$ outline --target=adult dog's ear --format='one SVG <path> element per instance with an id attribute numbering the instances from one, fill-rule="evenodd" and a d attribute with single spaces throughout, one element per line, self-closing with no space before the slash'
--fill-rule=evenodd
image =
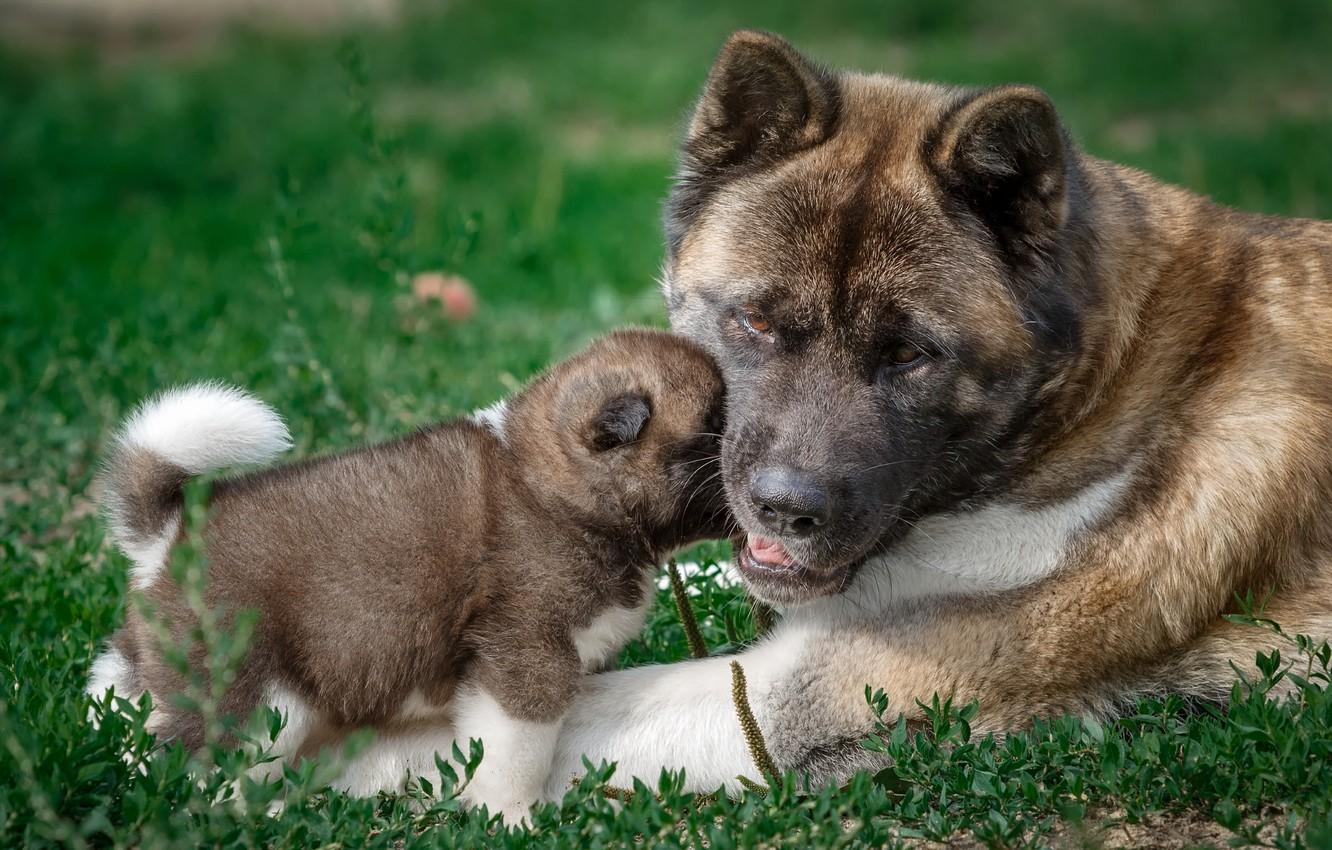
<path id="1" fill-rule="evenodd" d="M 677 185 L 668 207 L 667 230 L 674 249 L 699 208 L 721 180 L 742 167 L 760 167 L 826 140 L 833 130 L 839 110 L 839 86 L 835 75 L 805 58 L 786 41 L 766 32 L 744 30 L 733 33 L 723 46 L 713 66 L 689 124 L 682 148 Z"/>
<path id="2" fill-rule="evenodd" d="M 1067 191 L 1067 141 L 1053 105 L 1045 93 L 1031 86 L 1003 86 L 985 91 L 963 103 L 946 117 L 931 139 L 930 161 L 944 188 L 967 204 L 990 228 L 1011 260 L 1018 263 L 1032 259 L 1031 253 L 1043 251 L 1068 216 Z"/>
<path id="3" fill-rule="evenodd" d="M 837 82 L 830 73 L 807 60 L 786 41 L 769 33 L 742 30 L 731 34 L 719 53 L 691 120 L 684 146 L 686 168 L 714 170 L 736 165 L 755 158 L 777 158 L 824 141 L 836 117 L 838 94 Z"/>
<path id="4" fill-rule="evenodd" d="M 651 406 L 647 397 L 638 393 L 627 393 L 611 398 L 593 418 L 585 431 L 585 442 L 590 449 L 597 452 L 606 451 L 637 440 L 651 417 Z"/>

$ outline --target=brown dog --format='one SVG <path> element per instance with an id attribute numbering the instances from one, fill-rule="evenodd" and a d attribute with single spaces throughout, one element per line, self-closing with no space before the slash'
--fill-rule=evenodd
<path id="1" fill-rule="evenodd" d="M 289 754 L 326 728 L 382 727 L 452 711 L 462 739 L 482 738 L 488 755 L 469 789 L 471 799 L 514 816 L 523 813 L 542 788 L 559 724 L 585 670 L 600 668 L 641 629 L 657 562 L 682 544 L 723 533 L 727 515 L 715 472 L 724 390 L 713 361 L 692 343 L 663 332 L 637 330 L 614 333 L 546 373 L 481 422 L 466 420 L 430 427 L 404 439 L 217 482 L 204 535 L 208 563 L 207 605 L 260 612 L 253 647 L 221 702 L 222 712 L 243 718 L 262 702 L 280 707 L 289 716 L 280 749 Z M 147 405 L 130 421 L 108 463 L 108 503 L 114 537 L 135 562 L 134 582 L 182 640 L 195 621 L 180 589 L 163 567 L 181 528 L 182 485 L 193 474 L 240 461 L 258 462 L 287 444 L 284 425 L 263 403 L 235 391 L 204 385 L 169 394 Z M 201 744 L 201 717 L 174 706 L 171 697 L 186 687 L 142 616 L 134 610 L 93 677 L 97 690 L 114 683 L 123 696 L 145 689 L 154 695 L 153 728 L 163 737 Z M 195 648 L 191 666 L 203 667 L 202 648 Z"/>
<path id="2" fill-rule="evenodd" d="M 713 352 L 727 381 L 729 414 L 722 461 L 728 499 L 749 539 L 739 563 L 750 590 L 788 610 L 772 637 L 742 655 L 756 715 L 779 766 L 838 777 L 873 758 L 858 746 L 871 722 L 863 687 L 881 687 L 909 718 L 935 693 L 981 701 L 977 729 L 1008 729 L 1053 712 L 1107 715 L 1139 693 L 1166 689 L 1223 698 L 1234 680 L 1230 660 L 1249 667 L 1272 635 L 1226 621 L 1238 592 L 1268 599 L 1267 614 L 1293 632 L 1332 635 L 1332 225 L 1243 214 L 1078 150 L 1045 93 L 1026 85 L 966 89 L 821 68 L 774 35 L 741 31 L 728 40 L 710 74 L 683 144 L 678 184 L 668 204 L 665 291 L 673 326 Z M 683 766 L 691 787 L 705 791 L 753 769 L 731 716 L 729 659 L 603 674 L 586 683 L 562 733 L 552 791 L 580 769 L 580 756 L 617 761 L 619 785 Z"/>

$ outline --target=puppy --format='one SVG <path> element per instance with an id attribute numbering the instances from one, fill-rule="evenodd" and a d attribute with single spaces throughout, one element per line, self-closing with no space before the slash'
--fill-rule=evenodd
<path id="1" fill-rule="evenodd" d="M 278 751 L 288 757 L 330 729 L 386 726 L 448 712 L 459 739 L 482 738 L 487 752 L 467 796 L 513 817 L 524 813 L 541 791 L 560 724 L 584 672 L 603 667 L 643 626 L 655 566 L 669 552 L 692 541 L 723 535 L 729 520 L 716 469 L 724 402 L 723 383 L 711 358 L 695 344 L 661 331 L 629 330 L 611 334 L 545 373 L 507 402 L 470 419 L 440 424 L 399 440 L 218 481 L 210 490 L 210 513 L 202 533 L 208 565 L 207 604 L 230 618 L 244 608 L 260 613 L 251 650 L 220 701 L 221 713 L 242 719 L 261 703 L 277 706 L 289 716 Z M 182 641 L 198 621 L 165 566 L 182 532 L 183 485 L 192 475 L 239 462 L 260 462 L 289 445 L 285 425 L 266 405 L 238 391 L 206 385 L 171 392 L 144 406 L 127 424 L 108 460 L 106 505 L 114 541 L 133 560 L 132 581 Z M 143 616 L 132 609 L 127 623 L 95 666 L 91 691 L 153 694 L 153 731 L 194 748 L 203 742 L 202 718 L 172 703 L 187 683 L 169 663 Z M 196 645 L 190 656 L 192 670 L 204 669 L 203 650 Z"/>

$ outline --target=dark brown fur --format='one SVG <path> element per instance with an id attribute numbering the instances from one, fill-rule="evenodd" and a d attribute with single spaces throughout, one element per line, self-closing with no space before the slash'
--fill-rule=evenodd
<path id="1" fill-rule="evenodd" d="M 609 606 L 633 607 L 642 600 L 645 573 L 669 551 L 693 540 L 722 533 L 726 515 L 714 474 L 723 385 L 709 357 L 684 339 L 656 331 L 622 331 L 553 368 L 510 401 L 502 440 L 488 427 L 466 420 L 437 425 L 396 441 L 220 481 L 213 486 L 205 539 L 208 568 L 207 603 L 230 612 L 253 608 L 260 614 L 254 645 L 223 701 L 222 712 L 244 719 L 274 683 L 294 692 L 334 727 L 378 726 L 391 721 L 414 690 L 433 706 L 445 706 L 461 676 L 478 683 L 514 718 L 547 721 L 558 717 L 573 696 L 582 667 L 571 636 Z M 154 723 L 160 735 L 199 744 L 199 717 L 169 707 L 184 684 L 165 662 L 147 623 L 133 612 L 117 643 L 163 712 Z M 164 572 L 144 591 L 154 607 L 182 638 L 193 619 L 177 584 Z M 124 491 L 166 491 L 122 481 Z M 124 473 L 161 471 L 134 463 Z"/>

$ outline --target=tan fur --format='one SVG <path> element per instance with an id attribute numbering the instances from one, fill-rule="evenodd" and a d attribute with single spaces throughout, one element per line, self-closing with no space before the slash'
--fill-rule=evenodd
<path id="1" fill-rule="evenodd" d="M 1225 622 L 1239 593 L 1270 599 L 1266 613 L 1294 632 L 1332 633 L 1332 224 L 1247 215 L 1076 150 L 1053 122 L 1053 108 L 1041 91 L 1017 85 L 975 92 L 878 76 L 822 71 L 773 36 L 745 33 L 742 59 L 727 45 L 717 63 L 748 62 L 750 76 L 714 69 L 698 109 L 718 128 L 714 103 L 795 96 L 776 82 L 749 91 L 717 91 L 718 79 L 817 80 L 819 97 L 839 104 L 834 123 L 812 112 L 787 143 L 758 143 L 722 161 L 696 120 L 685 143 L 681 181 L 668 222 L 673 236 L 665 285 L 675 327 L 703 342 L 720 358 L 736 405 L 736 378 L 788 370 L 754 391 L 746 406 L 766 409 L 747 432 L 733 420 L 725 459 L 732 502 L 743 501 L 746 444 L 771 439 L 771 456 L 852 476 L 830 457 L 876 428 L 900 426 L 911 414 L 885 419 L 862 374 L 844 377 L 874 351 L 873 333 L 900 313 L 932 317 L 980 364 L 1030 366 L 1033 379 L 1008 395 L 1034 405 L 1036 423 L 1003 429 L 1002 453 L 973 478 L 976 490 L 906 511 L 911 516 L 972 509 L 999 498 L 1034 508 L 1055 504 L 1115 471 L 1127 471 L 1131 483 L 1110 514 L 1080 536 L 1053 575 L 1029 587 L 984 596 L 930 599 L 910 613 L 841 625 L 809 675 L 833 689 L 850 682 L 882 686 L 907 713 L 936 691 L 982 700 L 984 728 L 1021 726 L 1035 714 L 1063 711 L 1102 713 L 1136 692 L 1171 688 L 1216 697 L 1233 681 L 1230 662 L 1251 666 L 1254 652 L 1274 643 L 1269 635 Z M 1005 133 L 1030 146 L 1033 176 L 1018 207 L 1034 256 L 1010 262 L 954 193 L 959 157 L 990 155 L 966 141 Z M 1075 318 L 1072 343 L 1043 342 L 1020 320 L 1023 276 L 1052 256 Z M 974 368 L 920 397 L 948 396 L 954 416 L 1014 416 Z M 780 315 L 793 343 L 763 351 L 741 337 L 723 309 L 757 302 Z M 809 575 L 839 575 L 876 542 L 868 537 L 831 556 L 842 538 L 811 548 Z M 850 735 L 865 724 L 863 700 L 849 690 L 827 698 Z M 789 724 L 790 762 L 805 760 L 794 728 L 809 724 L 777 713 L 773 722 Z M 802 424 L 823 415 L 818 396 L 836 398 L 824 425 Z M 801 598 L 844 587 L 810 580 Z"/>

